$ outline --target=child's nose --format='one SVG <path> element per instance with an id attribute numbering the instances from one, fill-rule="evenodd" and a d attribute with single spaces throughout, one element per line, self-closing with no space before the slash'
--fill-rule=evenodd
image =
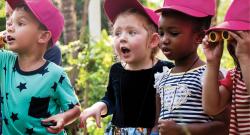
<path id="1" fill-rule="evenodd" d="M 8 19 L 6 23 L 7 28 L 9 26 L 11 26 L 12 22 L 11 23 L 11 19 Z"/>
<path id="2" fill-rule="evenodd" d="M 7 21 L 6 24 L 7 31 L 8 33 L 13 32 L 14 32 L 14 26 L 12 22 Z"/>
<path id="3" fill-rule="evenodd" d="M 121 33 L 120 39 L 120 43 L 126 43 L 127 41 L 127 37 L 126 33 Z"/>
<path id="4" fill-rule="evenodd" d="M 165 43 L 165 44 L 170 42 L 169 37 L 169 35 L 168 37 L 165 33 L 161 38 L 161 42 L 164 43 Z"/>

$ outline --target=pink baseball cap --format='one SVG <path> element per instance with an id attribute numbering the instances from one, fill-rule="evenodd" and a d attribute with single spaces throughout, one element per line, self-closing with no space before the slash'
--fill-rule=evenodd
<path id="1" fill-rule="evenodd" d="M 162 11 L 170 9 L 179 11 L 180 12 L 181 12 L 194 17 L 201 17 L 214 16 L 215 14 L 216 8 L 216 4 L 215 0 L 164 0 L 164 3 L 162 8 L 156 10 L 155 12 L 162 12 Z"/>
<path id="2" fill-rule="evenodd" d="M 52 39 L 53 45 L 55 44 L 58 39 L 59 39 L 63 29 L 64 25 L 64 18 L 60 11 L 55 7 L 51 1 L 52 0 L 7 0 L 12 9 L 15 9 L 18 4 L 23 3 L 27 5 L 33 14 L 38 20 L 41 24 L 42 24 L 50 31 L 52 35 Z"/>
<path id="3" fill-rule="evenodd" d="M 234 0 L 230 6 L 227 12 L 225 17 L 224 22 L 223 22 L 216 26 L 209 29 L 208 31 L 215 30 L 224 30 L 222 29 L 231 30 L 250 30 L 250 0 Z"/>
<path id="4" fill-rule="evenodd" d="M 116 22 L 115 21 L 115 20 L 119 14 L 129 9 L 133 9 L 132 8 L 142 12 L 143 14 L 144 12 L 157 27 L 158 25 L 159 15 L 158 15 L 152 10 L 143 6 L 142 5 L 141 3 L 136 0 L 105 0 L 104 7 L 104 11 L 105 9 L 106 14 L 112 23 Z"/>

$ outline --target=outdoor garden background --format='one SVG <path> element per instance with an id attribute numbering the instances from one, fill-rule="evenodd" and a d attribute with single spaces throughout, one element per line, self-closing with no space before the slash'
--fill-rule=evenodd
<path id="1" fill-rule="evenodd" d="M 109 31 L 110 29 L 108 21 L 103 10 L 103 4 L 104 0 L 52 0 L 60 9 L 64 15 L 65 19 L 65 24 L 64 31 L 58 44 L 62 52 L 62 59 L 63 63 L 62 65 L 68 73 L 69 77 L 82 105 L 83 109 L 91 105 L 97 101 L 104 95 L 106 88 L 110 66 L 116 61 L 112 46 L 112 42 Z M 88 122 L 87 129 L 79 129 L 77 124 L 79 121 L 67 126 L 67 131 L 69 135 L 87 134 L 92 135 L 102 135 L 107 124 L 111 120 L 111 116 L 102 120 L 102 128 L 97 128 L 94 120 L 89 118 Z M 226 11 L 231 1 L 232 0 L 217 0 L 217 15 L 213 21 L 213 25 L 222 21 Z M 5 0 L 0 0 L 0 31 L 5 30 Z M 231 69 L 234 65 L 233 61 L 225 49 L 222 61 L 222 67 L 226 69 Z M 139 0 L 146 6 L 155 9 L 159 8 L 162 4 L 164 0 Z M 205 60 L 201 49 L 199 49 L 199 55 Z M 166 59 L 163 55 L 159 54 L 158 57 L 162 59 Z"/>

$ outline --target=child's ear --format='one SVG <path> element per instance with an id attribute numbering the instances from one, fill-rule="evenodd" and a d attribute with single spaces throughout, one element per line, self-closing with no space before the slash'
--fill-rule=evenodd
<path id="1" fill-rule="evenodd" d="M 156 33 L 156 32 L 152 34 L 151 37 L 150 42 L 150 46 L 148 47 L 153 48 L 154 48 L 158 46 L 160 41 L 160 37 L 158 33 Z"/>
<path id="2" fill-rule="evenodd" d="M 39 36 L 38 39 L 38 43 L 45 44 L 45 43 L 49 43 L 50 39 L 51 39 L 52 35 L 50 31 L 42 31 Z"/>

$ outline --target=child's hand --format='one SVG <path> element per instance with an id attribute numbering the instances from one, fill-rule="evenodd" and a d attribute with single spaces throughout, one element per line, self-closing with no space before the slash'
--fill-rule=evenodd
<path id="1" fill-rule="evenodd" d="M 159 134 L 160 133 L 162 135 L 178 135 L 182 134 L 183 130 L 182 132 L 182 127 L 179 125 L 174 122 L 176 121 L 170 120 L 162 119 L 158 121 Z"/>
<path id="2" fill-rule="evenodd" d="M 47 123 L 49 122 L 56 123 L 56 124 L 55 126 L 51 126 L 47 127 L 47 131 L 51 133 L 56 134 L 62 131 L 64 128 L 65 123 L 63 118 L 62 115 L 63 114 L 58 114 L 53 116 L 52 116 L 46 119 L 42 120 L 43 123 Z"/>
<path id="3" fill-rule="evenodd" d="M 0 31 L 0 48 L 4 47 L 6 40 L 6 31 L 2 31 L 1 33 Z"/>
<path id="4" fill-rule="evenodd" d="M 203 50 L 207 60 L 207 62 L 216 62 L 216 65 L 219 61 L 220 63 L 221 56 L 222 58 L 223 48 L 223 41 L 221 41 L 214 43 L 208 42 L 208 36 L 205 36 L 205 37 L 202 42 L 203 46 Z"/>
<path id="5" fill-rule="evenodd" d="M 90 117 L 94 117 L 96 121 L 97 126 L 100 128 L 101 128 L 100 120 L 101 118 L 101 109 L 97 108 L 99 107 L 92 106 L 92 107 L 86 109 L 81 113 L 80 118 L 80 128 L 84 128 L 86 125 L 86 120 Z"/>
<path id="6" fill-rule="evenodd" d="M 229 32 L 230 34 L 237 42 L 238 43 L 232 45 L 235 45 L 235 53 L 236 57 L 240 60 L 242 58 L 248 58 L 249 60 L 250 56 L 250 31 L 238 31 L 234 32 Z"/>

